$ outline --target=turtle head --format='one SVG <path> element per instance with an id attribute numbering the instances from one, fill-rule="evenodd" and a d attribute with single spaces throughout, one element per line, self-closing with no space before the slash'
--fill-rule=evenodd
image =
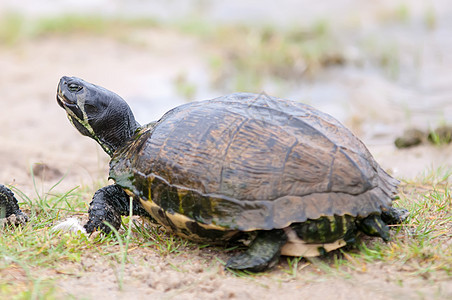
<path id="1" fill-rule="evenodd" d="M 107 154 L 112 156 L 115 150 L 122 146 L 135 132 L 140 126 L 136 121 L 130 108 L 124 100 L 116 94 L 104 88 L 87 82 L 77 77 L 62 77 L 58 85 L 56 98 L 59 105 L 64 108 L 71 122 L 81 134 L 91 137 L 99 143 Z"/>

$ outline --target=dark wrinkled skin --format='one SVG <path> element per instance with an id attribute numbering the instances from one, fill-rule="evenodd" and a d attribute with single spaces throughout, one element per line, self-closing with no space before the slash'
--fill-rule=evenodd
<path id="1" fill-rule="evenodd" d="M 69 86 L 72 82 L 81 79 L 66 77 L 62 77 L 58 86 L 57 97 L 57 103 L 68 111 L 68 118 L 81 134 L 88 136 L 94 139 L 101 145 L 105 152 L 111 156 L 115 150 L 133 135 L 140 125 L 136 122 L 132 113 L 126 102 L 116 94 L 99 86 L 84 82 L 85 88 L 79 89 Z M 77 118 L 83 119 L 83 110 L 89 115 L 89 124 L 97 130 L 95 136 L 80 123 Z M 83 108 L 77 105 L 77 99 L 81 99 L 85 102 Z M 113 101 L 115 105 L 109 105 Z M 99 125 L 100 119 L 102 121 Z"/>
<path id="2" fill-rule="evenodd" d="M 307 105 L 263 95 L 249 94 L 234 94 L 206 101 L 189 103 L 169 111 L 158 121 L 142 127 L 136 122 L 130 109 L 122 98 L 107 90 L 74 77 L 63 77 L 60 81 L 57 93 L 58 104 L 65 109 L 74 126 L 83 134 L 95 139 L 112 158 L 110 165 L 110 177 L 117 184 L 100 189 L 94 196 L 89 209 L 90 220 L 85 226 L 88 232 L 98 229 L 109 231 L 102 222 L 108 222 L 116 228 L 120 227 L 120 216 L 129 214 L 129 199 L 123 189 L 134 195 L 134 214 L 149 216 L 147 211 L 162 225 L 182 236 L 206 242 L 216 242 L 220 239 L 234 238 L 236 233 L 254 231 L 257 235 L 248 251 L 229 260 L 227 268 L 261 271 L 275 264 L 288 237 L 283 229 L 292 228 L 298 236 L 316 244 L 342 239 L 352 243 L 358 231 L 389 240 L 388 224 L 402 221 L 406 216 L 406 210 L 391 208 L 399 182 L 386 173 L 377 163 L 362 142 L 334 118 Z"/>
<path id="3" fill-rule="evenodd" d="M 12 191 L 3 185 L 0 184 L 0 220 L 4 223 L 8 224 L 13 225 L 25 224 L 28 220 L 28 216 L 23 213 L 18 206 L 18 202 L 14 195 Z"/>
<path id="4" fill-rule="evenodd" d="M 276 264 L 279 259 L 281 248 L 287 241 L 287 237 L 283 230 L 273 230 L 269 231 L 259 231 L 252 243 L 247 251 L 233 257 L 226 263 L 226 268 L 247 270 L 253 272 L 260 272 Z"/>
<path id="5" fill-rule="evenodd" d="M 121 224 L 121 216 L 129 215 L 130 205 L 129 197 L 122 188 L 116 185 L 109 185 L 98 190 L 94 195 L 88 212 L 89 214 L 89 220 L 83 227 L 90 233 L 96 230 L 100 230 L 106 233 L 110 233 L 111 229 L 105 222 L 109 223 L 113 228 L 118 229 Z M 152 217 L 145 211 L 137 200 L 133 200 L 132 214 L 152 219 Z"/>

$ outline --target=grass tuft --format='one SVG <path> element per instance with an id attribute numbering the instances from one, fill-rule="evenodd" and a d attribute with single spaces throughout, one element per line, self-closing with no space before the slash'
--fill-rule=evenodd
<path id="1" fill-rule="evenodd" d="M 452 272 L 452 233 L 451 229 L 452 223 L 452 204 L 450 187 L 444 182 L 445 176 L 441 173 L 436 173 L 435 177 L 425 178 L 429 181 L 440 182 L 436 185 L 428 186 L 414 182 L 406 183 L 400 195 L 397 205 L 408 209 L 410 214 L 405 223 L 394 226 L 392 241 L 388 243 L 373 239 L 371 243 L 363 243 L 359 245 L 357 253 L 349 253 L 348 255 L 355 264 L 368 264 L 380 261 L 393 265 L 403 266 L 408 275 L 416 276 L 422 274 L 427 274 L 439 277 L 450 276 Z"/>
<path id="2" fill-rule="evenodd" d="M 0 42 L 10 46 L 22 40 L 40 38 L 52 35 L 64 36 L 81 34 L 109 36 L 117 39 L 121 41 L 127 41 L 131 29 L 150 28 L 156 27 L 158 23 L 151 18 L 108 17 L 97 15 L 86 15 L 68 14 L 60 16 L 56 16 L 35 18 L 27 18 L 18 13 L 5 13 L 0 16 Z"/>
<path id="3" fill-rule="evenodd" d="M 298 78 L 302 76 L 311 76 L 327 66 L 340 65 L 346 61 L 339 42 L 331 33 L 329 23 L 320 20 L 309 28 L 296 28 L 289 30 L 280 30 L 267 27 L 258 28 L 239 25 L 218 27 L 211 30 L 209 35 L 205 39 L 217 49 L 210 59 L 210 64 L 212 72 L 213 84 L 218 87 L 232 84 L 234 89 L 242 91 L 262 89 L 266 79 L 270 78 L 284 80 Z M 230 78 L 235 78 L 231 83 Z"/>
<path id="4" fill-rule="evenodd" d="M 9 14 L 0 15 L 0 43 L 2 43 L 10 46 L 16 43 L 24 33 L 25 29 L 25 21 L 23 17 L 19 14 L 15 13 L 7 13 Z"/>

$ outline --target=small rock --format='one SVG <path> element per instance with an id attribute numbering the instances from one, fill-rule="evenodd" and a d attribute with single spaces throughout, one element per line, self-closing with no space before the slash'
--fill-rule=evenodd
<path id="1" fill-rule="evenodd" d="M 33 169 L 33 174 L 38 177 L 44 180 L 48 179 L 49 180 L 60 178 L 63 176 L 63 173 L 59 170 L 44 163 L 37 163 L 39 164 L 34 164 Z"/>
<path id="2" fill-rule="evenodd" d="M 405 130 L 402 136 L 398 137 L 395 141 L 395 146 L 400 149 L 403 148 L 407 148 L 419 145 L 420 144 L 424 141 L 426 134 L 424 131 L 415 128 L 411 128 L 406 130 Z"/>
<path id="3" fill-rule="evenodd" d="M 415 128 L 411 128 L 404 131 L 403 135 L 399 137 L 395 140 L 395 146 L 400 149 L 405 148 L 416 146 L 427 141 L 427 140 L 431 143 L 437 145 L 441 145 L 448 144 L 452 142 L 452 126 L 448 125 L 443 125 L 433 130 L 428 133 L 421 130 Z"/>

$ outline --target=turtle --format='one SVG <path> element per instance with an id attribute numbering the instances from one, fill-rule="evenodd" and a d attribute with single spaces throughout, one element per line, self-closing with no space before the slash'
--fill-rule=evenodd
<path id="1" fill-rule="evenodd" d="M 275 266 L 281 255 L 310 257 L 321 255 L 356 241 L 356 237 L 361 233 L 388 241 L 390 237 L 388 224 L 402 222 L 408 211 L 391 206 L 397 197 L 398 180 L 389 175 L 374 159 L 366 147 L 352 132 L 331 116 L 305 104 L 270 96 L 266 94 L 236 93 L 209 100 L 190 102 L 171 109 L 158 120 L 142 126 L 136 121 L 129 105 L 116 93 L 76 77 L 63 76 L 59 81 L 56 97 L 58 103 L 65 111 L 69 120 L 80 133 L 95 140 L 110 157 L 109 177 L 114 183 L 96 191 L 89 206 L 89 220 L 84 226 L 88 233 L 98 230 L 108 232 L 107 222 L 117 229 L 121 225 L 121 215 L 128 215 L 130 209 L 137 215 L 151 219 L 178 235 L 193 241 L 211 244 L 224 244 L 242 241 L 249 241 L 247 250 L 231 257 L 226 264 L 226 268 L 259 272 Z"/>
<path id="2" fill-rule="evenodd" d="M 22 212 L 19 207 L 18 202 L 14 195 L 12 191 L 4 185 L 0 184 L 0 224 L 21 225 L 25 224 L 28 220 L 28 216 Z"/>

